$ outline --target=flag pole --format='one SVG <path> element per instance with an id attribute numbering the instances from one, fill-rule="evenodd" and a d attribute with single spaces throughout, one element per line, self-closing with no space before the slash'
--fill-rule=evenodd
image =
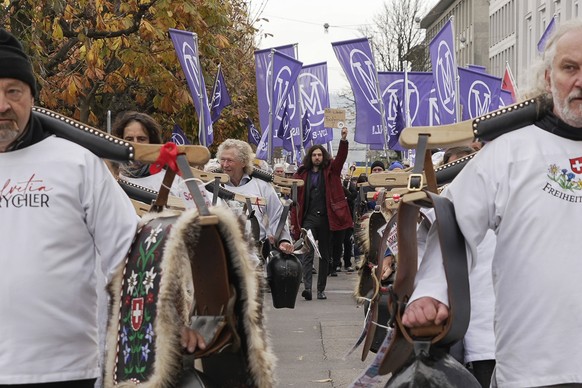
<path id="1" fill-rule="evenodd" d="M 199 140 L 201 145 L 205 147 L 207 146 L 206 141 L 207 141 L 206 136 L 205 129 L 204 110 L 203 97 L 202 82 L 199 82 L 199 104 L 200 108 L 199 117 Z M 199 55 L 196 60 L 198 67 L 198 76 L 200 80 L 202 76 L 201 65 Z M 198 39 L 197 34 L 193 33 L 193 37 L 195 42 L 196 47 L 198 47 Z"/>
<path id="2" fill-rule="evenodd" d="M 269 97 L 270 101 L 269 106 L 269 124 L 267 129 L 269 132 L 267 138 L 267 158 L 270 165 L 272 165 L 273 159 L 273 132 L 274 114 L 275 114 L 273 105 L 274 93 L 274 55 L 275 49 L 271 49 L 270 58 L 270 68 L 268 84 L 269 84 Z"/>
<path id="3" fill-rule="evenodd" d="M 385 109 L 379 83 L 378 70 L 376 64 L 373 46 L 371 43 L 371 38 L 367 38 L 370 44 L 370 48 L 372 55 L 371 59 L 375 69 L 376 73 L 375 75 L 376 89 L 380 111 L 382 127 L 384 135 L 384 152 L 387 153 L 390 136 L 388 132 L 387 124 L 385 114 Z"/>
<path id="4" fill-rule="evenodd" d="M 457 67 L 454 69 L 455 73 L 455 119 L 457 123 L 461 122 L 460 98 L 460 78 L 459 74 L 458 69 L 458 64 L 456 56 L 455 34 L 454 23 L 454 15 L 450 15 L 450 19 L 453 31 L 453 43 L 452 41 L 453 46 L 452 55 L 455 57 L 453 62 Z"/>
<path id="5" fill-rule="evenodd" d="M 518 87 L 510 67 L 509 62 L 510 61 L 506 61 L 506 69 L 508 73 L 510 80 L 510 81 L 512 84 L 513 90 L 515 95 L 514 97 L 516 101 L 514 102 L 520 101 L 520 99 L 518 91 Z"/>
<path id="6" fill-rule="evenodd" d="M 292 154 L 292 159 L 294 162 L 296 158 L 295 153 L 295 146 L 294 141 L 293 128 L 290 128 L 289 130 L 289 134 L 291 141 L 292 147 L 291 156 Z M 291 124 L 290 125 L 291 127 Z"/>
<path id="7" fill-rule="evenodd" d="M 404 69 L 404 85 L 403 94 L 404 92 L 403 101 L 403 105 L 404 103 L 403 109 L 405 121 L 405 127 L 410 127 L 411 125 L 410 115 L 409 108 L 409 99 L 408 76 L 408 67 L 410 62 L 406 60 L 406 65 Z M 406 159 L 410 161 L 410 153 L 413 151 L 408 148 L 405 152 Z"/>

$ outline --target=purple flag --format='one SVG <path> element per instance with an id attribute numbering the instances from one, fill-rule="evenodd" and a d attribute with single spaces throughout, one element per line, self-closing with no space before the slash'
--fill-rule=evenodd
<path id="1" fill-rule="evenodd" d="M 468 64 L 467 67 L 468 69 L 473 70 L 478 72 L 487 73 L 486 67 L 484 66 L 472 64 Z"/>
<path id="2" fill-rule="evenodd" d="M 429 44 L 434 81 L 437 93 L 437 101 L 439 105 L 440 124 L 448 124 L 457 122 L 457 110 L 458 98 L 456 94 L 457 65 L 455 57 L 453 27 L 452 22 L 450 19 Z"/>
<path id="3" fill-rule="evenodd" d="M 405 126 L 407 122 L 412 126 L 429 126 L 430 98 L 433 81 L 432 73 L 418 72 L 408 72 L 407 77 L 407 88 L 404 87 L 405 76 L 403 72 L 379 72 L 378 75 L 380 88 L 384 105 L 385 117 L 390 135 L 389 148 L 395 150 L 403 150 L 397 140 L 401 131 L 401 125 L 395 125 L 396 120 L 402 120 Z M 407 99 L 404 98 L 406 90 L 407 94 Z M 408 113 L 408 121 L 405 119 Z M 407 107 L 404 106 L 406 101 Z"/>
<path id="4" fill-rule="evenodd" d="M 551 35 L 555 28 L 556 17 L 554 15 L 548 24 L 541 37 L 537 44 L 537 49 L 538 53 L 542 54 L 544 50 L 548 39 Z"/>
<path id="5" fill-rule="evenodd" d="M 272 78 L 270 83 L 272 87 L 270 94 L 272 98 L 272 128 L 278 128 L 282 119 L 279 113 L 289 94 L 292 90 L 302 67 L 302 63 L 280 52 L 273 50 L 272 71 Z M 266 160 L 269 156 L 267 155 L 268 145 L 268 136 L 270 136 L 271 129 L 268 125 L 263 133 L 257 149 L 257 159 Z"/>
<path id="6" fill-rule="evenodd" d="M 400 135 L 402 131 L 405 127 L 404 113 L 402 108 L 404 104 L 397 101 L 396 104 L 396 113 L 394 121 L 389 124 L 390 136 L 389 149 L 397 151 L 401 151 L 406 150 L 400 144 L 398 140 Z"/>
<path id="7" fill-rule="evenodd" d="M 285 140 L 288 136 L 289 138 L 290 126 L 289 119 L 288 104 L 285 104 L 284 110 L 282 115 L 282 119 L 279 127 L 276 134 L 278 138 L 282 139 L 285 144 Z"/>
<path id="8" fill-rule="evenodd" d="M 257 95 L 259 114 L 259 122 L 262 132 L 264 132 L 268 126 L 269 121 L 270 94 L 268 81 L 269 79 L 269 73 L 272 67 L 271 60 L 271 48 L 255 51 L 256 82 L 257 86 Z M 294 44 L 276 47 L 274 49 L 287 55 L 294 58 L 295 56 Z M 296 95 L 293 91 L 291 94 L 291 108 L 293 113 L 296 105 L 295 102 Z M 273 146 L 282 146 L 281 140 L 273 137 Z"/>
<path id="9" fill-rule="evenodd" d="M 212 123 L 206 90 L 199 59 L 197 35 L 194 33 L 170 28 L 169 32 L 179 60 L 186 77 L 196 110 L 197 110 L 202 133 L 199 133 L 199 138 L 202 145 L 207 146 L 213 144 L 213 132 Z"/>
<path id="10" fill-rule="evenodd" d="M 513 97 L 510 91 L 505 90 L 501 89 L 500 91 L 499 100 L 499 104 L 497 109 L 505 107 L 514 103 Z"/>
<path id="11" fill-rule="evenodd" d="M 324 118 L 325 108 L 330 108 L 329 100 L 328 83 L 327 62 L 304 66 L 298 78 L 300 102 L 302 108 L 302 112 L 308 112 L 312 139 L 315 144 L 325 144 L 333 139 L 333 133 L 332 129 L 324 127 Z"/>
<path id="12" fill-rule="evenodd" d="M 460 79 L 459 86 L 460 101 L 462 106 L 462 119 L 466 120 L 487 114 L 491 111 L 496 109 L 499 104 L 499 96 L 501 88 L 501 79 L 485 73 L 468 69 L 460 68 L 458 70 Z"/>
<path id="13" fill-rule="evenodd" d="M 261 137 L 261 135 L 257 129 L 256 128 L 252 120 L 248 117 L 245 119 L 247 120 L 248 138 L 248 143 L 258 145 Z"/>
<path id="14" fill-rule="evenodd" d="M 400 151 L 402 148 L 398 142 L 398 138 L 401 132 L 397 133 L 395 124 L 398 113 L 402 116 L 404 100 L 404 72 L 378 72 L 378 78 L 384 106 L 384 111 L 390 138 L 388 145 L 389 149 Z M 409 82 L 409 88 L 412 88 L 410 81 Z M 398 128 L 400 131 L 404 128 Z"/>
<path id="15" fill-rule="evenodd" d="M 176 144 L 179 145 L 190 145 L 191 143 L 181 128 L 178 124 L 174 124 L 173 129 L 171 141 Z"/>
<path id="16" fill-rule="evenodd" d="M 377 86 L 377 72 L 374 62 L 369 42 L 367 38 L 363 38 L 355 40 L 331 43 L 337 58 L 341 65 L 350 83 L 352 91 L 354 95 L 356 108 L 356 118 L 355 141 L 359 143 L 368 144 L 383 144 L 389 139 L 384 139 L 387 134 L 384 130 L 383 119 L 380 114 L 382 101 Z"/>
<path id="17" fill-rule="evenodd" d="M 431 110 L 433 115 L 439 115 L 435 105 L 436 100 L 431 101 L 431 90 L 433 90 L 433 75 L 429 72 L 408 72 L 407 76 L 408 80 L 408 87 L 404 88 L 404 72 L 379 72 L 378 77 L 384 105 L 386 118 L 390 126 L 389 120 L 394 121 L 397 112 L 387 105 L 395 98 L 399 98 L 398 99 L 404 108 L 404 91 L 407 90 L 407 108 L 403 113 L 406 119 L 405 111 L 408 113 L 410 126 L 426 126 L 433 125 L 434 121 L 430 121 L 430 116 Z"/>
<path id="18" fill-rule="evenodd" d="M 277 139 L 281 139 L 283 148 L 288 151 L 293 151 L 293 144 L 298 145 L 300 141 L 300 126 L 295 126 L 291 119 L 291 115 L 294 114 L 298 115 L 298 109 L 292 108 L 293 104 L 291 103 L 289 97 L 285 102 L 283 112 L 281 115 L 281 122 L 275 135 Z"/>
<path id="19" fill-rule="evenodd" d="M 426 126 L 433 125 L 433 120 L 431 120 L 431 102 L 430 98 L 431 94 L 431 90 L 434 90 L 434 82 L 432 73 L 428 72 L 408 72 L 408 81 L 409 85 L 408 90 L 408 110 L 410 118 L 410 125 L 415 126 Z M 434 115 L 438 115 L 438 110 L 432 114 Z"/>
<path id="20" fill-rule="evenodd" d="M 228 92 L 226 86 L 221 68 L 221 66 L 219 65 L 213 89 L 212 102 L 210 108 L 212 124 L 217 121 L 223 109 L 227 106 L 231 104 L 231 100 Z"/>

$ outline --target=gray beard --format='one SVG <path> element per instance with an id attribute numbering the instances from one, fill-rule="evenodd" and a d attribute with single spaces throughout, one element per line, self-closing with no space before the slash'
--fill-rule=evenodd
<path id="1" fill-rule="evenodd" d="M 18 129 L 15 129 L 13 125 L 0 125 L 0 141 L 5 142 L 12 141 L 16 139 L 19 135 L 20 131 L 19 133 Z"/>
<path id="2" fill-rule="evenodd" d="M 582 128 L 582 104 L 579 109 L 573 109 L 569 106 L 568 101 L 571 96 L 567 96 L 563 99 L 558 97 L 559 94 L 553 83 L 551 89 L 552 94 L 554 97 L 554 101 L 555 111 L 559 118 L 567 124 L 574 127 L 578 128 Z"/>

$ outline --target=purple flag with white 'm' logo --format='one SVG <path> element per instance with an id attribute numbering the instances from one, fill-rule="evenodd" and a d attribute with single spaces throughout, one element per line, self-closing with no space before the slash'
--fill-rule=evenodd
<path id="1" fill-rule="evenodd" d="M 177 145 L 190 145 L 191 143 L 188 139 L 186 135 L 178 124 L 174 124 L 173 129 L 171 141 Z"/>
<path id="2" fill-rule="evenodd" d="M 308 112 L 312 139 L 314 144 L 326 144 L 333 139 L 333 132 L 331 128 L 324 128 L 324 118 L 325 108 L 329 108 L 328 76 L 327 69 L 327 62 L 304 66 L 298 78 L 300 102 L 302 108 L 302 112 Z"/>
<path id="3" fill-rule="evenodd" d="M 460 101 L 462 106 L 462 119 L 466 120 L 487 114 L 491 111 L 497 109 L 499 102 L 498 103 L 501 87 L 501 79 L 485 73 L 468 69 L 460 68 L 458 70 L 460 79 L 459 86 Z"/>
<path id="4" fill-rule="evenodd" d="M 356 107 L 356 118 L 355 141 L 364 144 L 383 144 L 387 141 L 381 116 L 382 104 L 377 85 L 377 71 L 375 67 L 369 42 L 367 38 L 363 38 L 355 40 L 331 43 L 337 58 L 341 65 L 350 83 L 352 91 L 354 95 Z"/>
<path id="5" fill-rule="evenodd" d="M 198 113 L 199 122 L 203 123 L 199 137 L 201 144 L 205 146 L 210 146 L 213 142 L 213 130 L 212 123 L 205 84 L 199 59 L 197 35 L 191 32 L 173 29 L 168 29 L 179 60 L 186 77 L 187 82 L 193 99 L 193 102 Z"/>
<path id="6" fill-rule="evenodd" d="M 380 88 L 382 95 L 386 120 L 390 135 L 389 148 L 395 150 L 404 150 L 397 141 L 404 124 L 408 122 L 412 126 L 429 126 L 429 114 L 431 111 L 431 105 L 430 97 L 433 84 L 433 78 L 432 73 L 420 72 L 408 72 L 407 77 L 407 88 L 404 87 L 405 75 L 403 72 L 379 72 L 378 75 Z M 397 120 L 401 120 L 403 124 L 395 125 Z M 407 94 L 407 99 L 404 98 L 406 90 Z M 407 108 L 403 109 L 406 101 Z M 408 121 L 405 119 L 408 114 Z M 384 147 L 374 147 L 380 149 Z"/>
<path id="7" fill-rule="evenodd" d="M 257 86 L 257 95 L 259 114 L 259 125 L 261 129 L 261 133 L 265 131 L 269 124 L 270 91 L 269 88 L 269 73 L 272 65 L 271 62 L 271 48 L 255 51 L 256 82 Z M 273 48 L 276 50 L 294 58 L 295 56 L 294 44 L 292 44 Z M 281 146 L 283 142 L 275 137 L 273 139 L 273 146 Z M 292 98 L 294 98 L 292 92 Z"/>
<path id="8" fill-rule="evenodd" d="M 451 19 L 449 20 L 429 44 L 433 74 L 437 95 L 437 102 L 439 106 L 440 124 L 448 124 L 457 122 L 457 110 L 458 98 L 456 90 L 457 74 L 457 66 L 455 57 L 453 27 Z"/>
<path id="9" fill-rule="evenodd" d="M 272 104 L 272 124 L 273 128 L 278 128 L 282 118 L 280 115 L 283 106 L 288 96 L 293 89 L 300 71 L 302 67 L 302 63 L 280 52 L 274 50 L 272 64 L 273 75 L 271 83 L 272 90 L 271 94 L 273 99 Z M 271 130 L 268 125 L 262 134 L 261 141 L 257 148 L 257 159 L 267 160 L 268 137 Z"/>
<path id="10" fill-rule="evenodd" d="M 227 90 L 226 85 L 222 71 L 221 67 L 219 64 L 213 89 L 212 100 L 210 108 L 211 115 L 211 119 L 213 123 L 217 121 L 223 109 L 227 106 L 231 104 L 231 100 L 229 94 Z"/>

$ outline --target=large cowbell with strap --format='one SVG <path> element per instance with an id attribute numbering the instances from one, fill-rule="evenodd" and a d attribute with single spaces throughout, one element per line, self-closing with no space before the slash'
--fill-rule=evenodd
<path id="1" fill-rule="evenodd" d="M 267 280 L 270 287 L 274 308 L 294 308 L 302 277 L 302 265 L 298 258 L 292 254 L 285 254 L 277 250 L 270 251 L 267 267 Z"/>

